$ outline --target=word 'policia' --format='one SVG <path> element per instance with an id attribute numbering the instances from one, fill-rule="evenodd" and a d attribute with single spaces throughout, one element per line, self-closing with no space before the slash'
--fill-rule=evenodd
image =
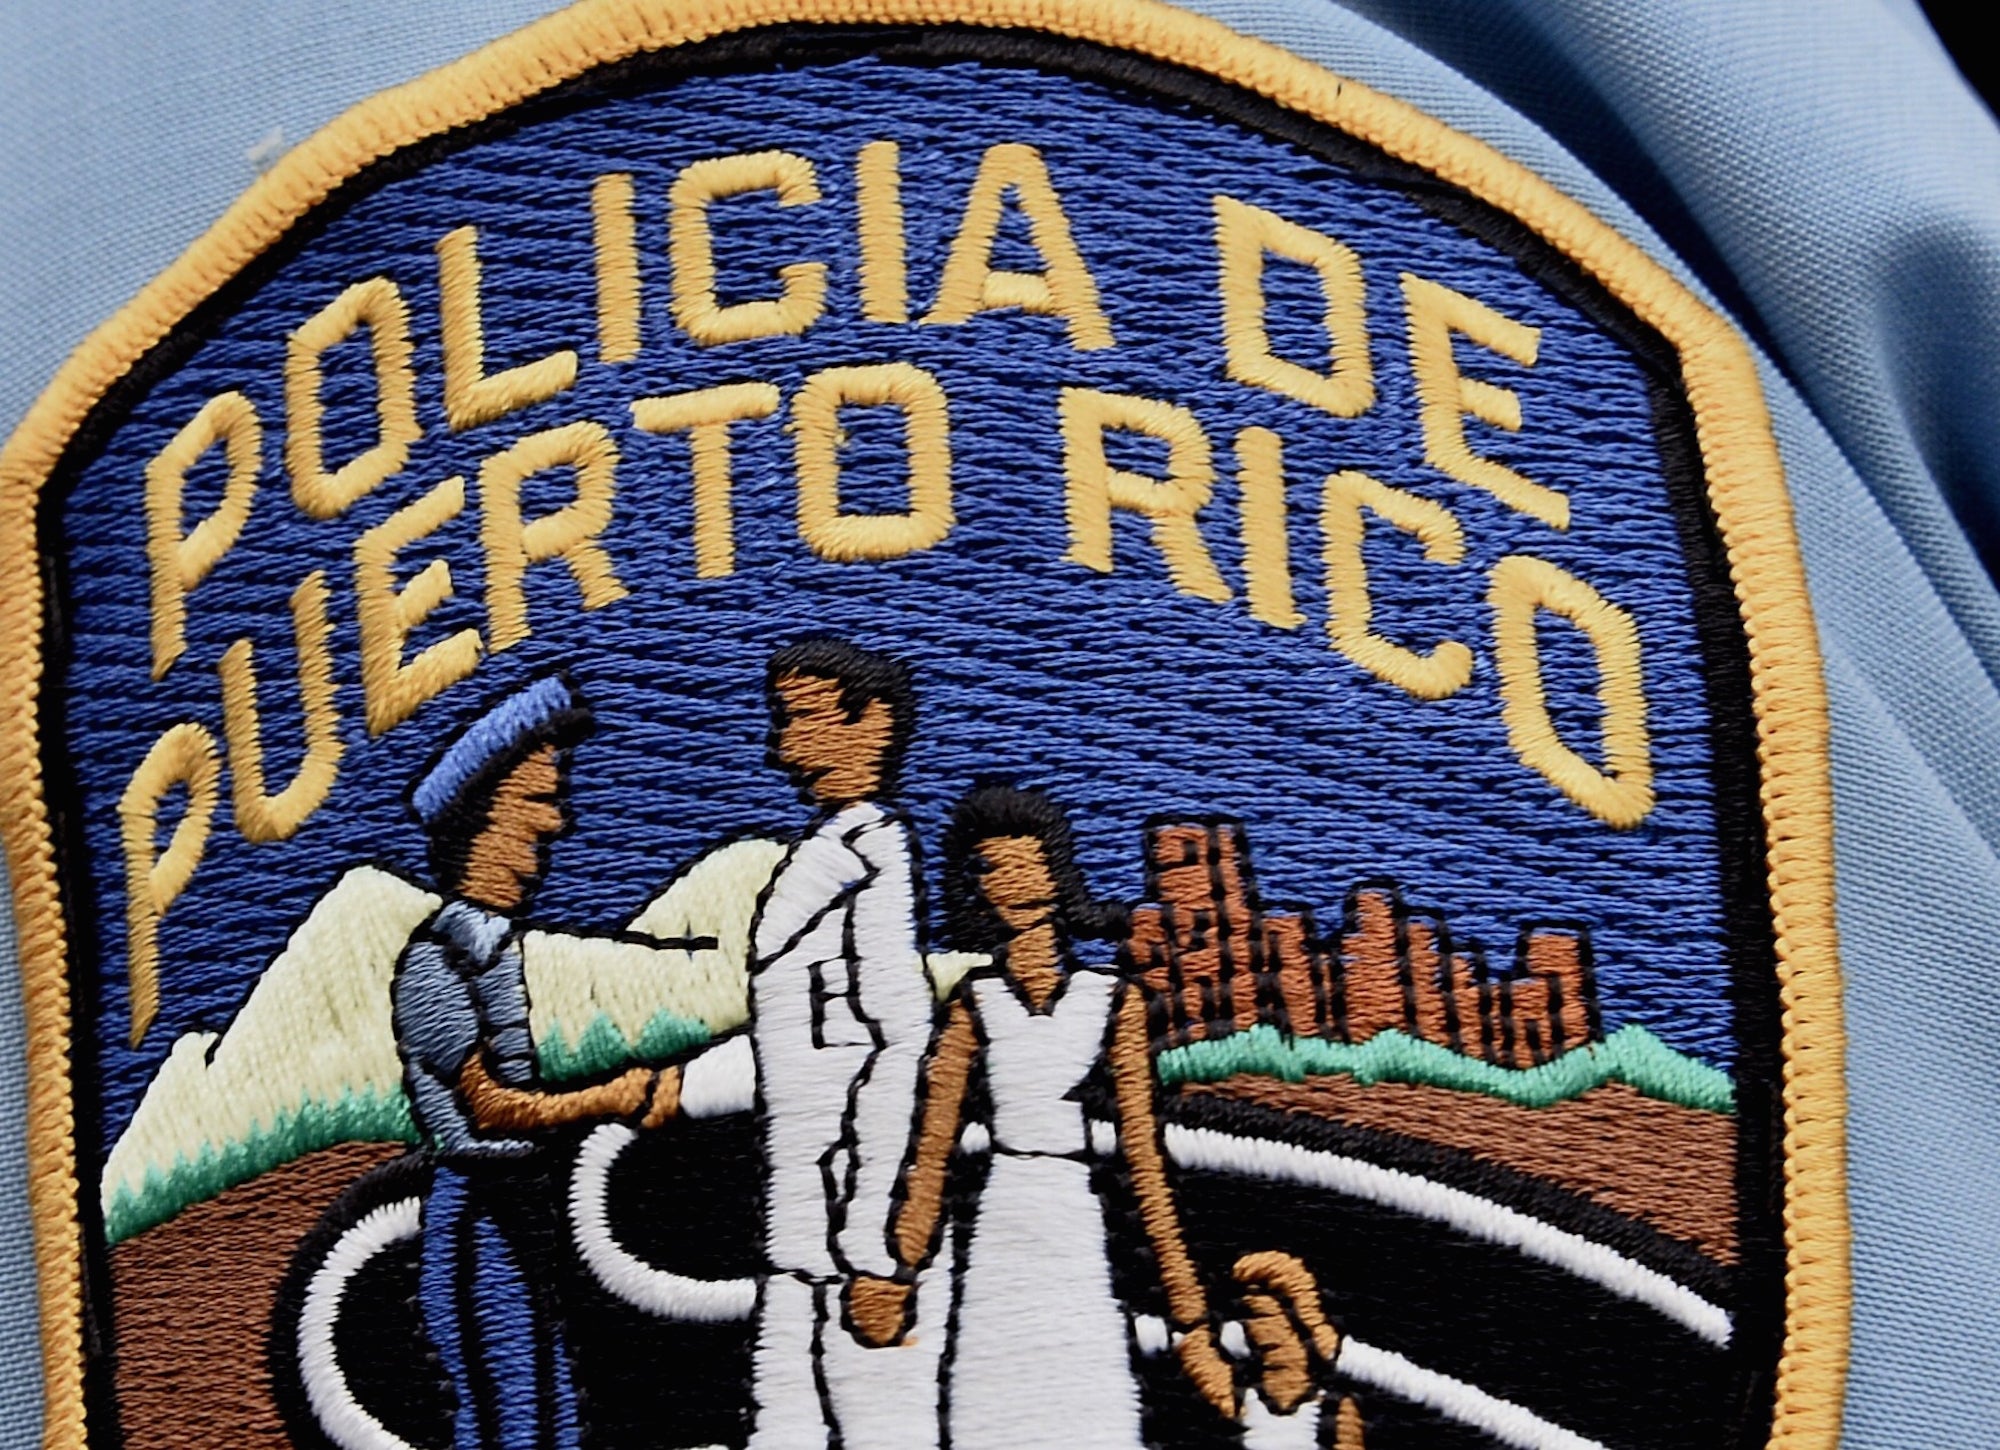
<path id="1" fill-rule="evenodd" d="M 354 595 L 366 729 L 377 736 L 531 632 L 524 578 L 535 565 L 563 564 L 588 611 L 615 604 L 629 593 L 601 539 L 613 519 L 621 445 L 603 423 L 585 420 L 526 434 L 483 460 L 476 478 L 487 620 L 408 655 L 407 639 L 454 591 L 449 562 L 414 559 L 418 546 L 468 507 L 466 480 L 448 477 L 352 541 Z M 954 527 L 948 398 L 934 374 L 906 362 L 811 372 L 791 396 L 755 380 L 631 401 L 633 432 L 688 437 L 695 576 L 716 579 L 735 570 L 731 429 L 788 408 L 795 449 L 798 534 L 816 555 L 834 561 L 883 561 L 938 546 Z M 1522 553 L 1499 560 L 1486 583 L 1503 716 L 1515 753 L 1581 807 L 1615 828 L 1636 826 L 1653 808 L 1652 775 L 1637 627 L 1629 614 L 1558 565 Z M 867 321 L 951 327 L 1008 308 L 1060 319 L 1079 353 L 1118 345 L 1041 154 L 1026 144 L 997 144 L 983 153 L 929 309 L 912 315 L 897 143 L 861 147 L 855 169 L 860 313 Z M 1376 404 L 1360 257 L 1339 241 L 1227 196 L 1214 198 L 1214 217 L 1226 376 L 1346 419 Z M 293 504 L 312 519 L 333 519 L 403 470 L 420 441 L 409 306 L 390 277 L 356 281 L 290 333 L 284 377 L 283 457 Z M 1215 446 L 1192 410 L 1171 401 L 1065 386 L 1059 404 L 1069 563 L 1111 573 L 1113 514 L 1143 517 L 1175 590 L 1214 603 L 1235 599 L 1196 523 L 1212 496 Z M 145 467 L 153 678 L 163 678 L 184 652 L 191 595 L 241 538 L 261 482 L 263 419 L 244 392 L 212 396 Z M 1569 527 L 1568 497 L 1470 448 L 1466 418 L 1518 432 L 1522 407 L 1513 390 L 1460 374 L 1455 339 L 1532 368 L 1540 333 L 1451 288 L 1405 273 L 1401 279 L 1426 462 L 1556 531 Z M 826 312 L 828 265 L 814 260 L 779 265 L 763 300 L 721 303 L 708 210 L 723 198 L 766 193 L 783 209 L 823 201 L 814 163 L 794 153 L 771 151 L 704 159 L 683 167 L 669 189 L 670 312 L 678 329 L 703 347 L 804 332 Z M 1320 517 L 1330 646 L 1374 676 L 1426 701 L 1453 696 L 1472 680 L 1474 651 L 1457 639 L 1414 650 L 1377 633 L 1363 546 L 1369 519 L 1414 538 L 1430 563 L 1451 568 L 1465 556 L 1464 528 L 1446 506 L 1348 469 L 1325 479 Z M 328 581 L 314 570 L 291 597 L 307 742 L 303 767 L 282 791 L 265 793 L 251 641 L 239 638 L 218 663 L 237 827 L 252 840 L 286 839 L 327 799 L 343 748 L 334 702 Z M 124 798 L 133 945 L 149 952 L 157 922 L 197 865 L 221 778 L 221 747 L 204 725 L 186 721 L 161 736 L 135 774 Z M 451 432 L 487 426 L 572 389 L 582 365 L 574 348 L 488 373 L 477 228 L 466 225 L 437 239 L 442 402 Z M 1234 438 L 1245 606 L 1261 623 L 1296 630 L 1281 437 L 1251 426 Z M 613 172 L 594 182 L 591 207 L 599 365 L 637 357 L 642 306 L 633 177 Z M 1535 630 L 1543 612 L 1575 626 L 1592 646 L 1599 670 L 1601 765 L 1560 739 L 1546 705 Z M 901 414 L 909 508 L 890 514 L 842 510 L 840 410 L 885 407 Z M 322 442 L 324 355 L 366 328 L 373 364 L 375 441 L 331 467 Z M 1328 365 L 1321 373 L 1275 354 L 1266 327 L 1265 266 L 1271 257 L 1312 269 L 1322 294 Z M 215 509 L 190 524 L 182 503 L 191 471 L 219 448 L 228 476 Z M 1041 272 L 996 270 L 993 249 L 1006 208 L 1018 209 Z M 1111 465 L 1105 444 L 1117 432 L 1166 444 L 1159 477 Z M 572 476 L 574 499 L 531 518 L 523 506 L 528 481 L 554 471 Z M 156 849 L 160 801 L 180 786 L 190 797 L 166 850 Z"/>

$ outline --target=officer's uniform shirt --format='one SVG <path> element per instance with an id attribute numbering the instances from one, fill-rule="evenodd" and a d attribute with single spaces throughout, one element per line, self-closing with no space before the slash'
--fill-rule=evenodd
<path id="1" fill-rule="evenodd" d="M 484 1046 L 490 1073 L 505 1087 L 526 1088 L 535 1084 L 535 1061 L 522 954 L 512 919 L 464 901 L 451 901 L 414 934 L 398 964 L 392 989 L 392 1021 L 417 1122 L 438 1155 L 446 1159 L 488 1159 L 518 1157 L 533 1151 L 533 1142 L 481 1133 L 457 1092 L 457 1081 L 471 1055 Z"/>

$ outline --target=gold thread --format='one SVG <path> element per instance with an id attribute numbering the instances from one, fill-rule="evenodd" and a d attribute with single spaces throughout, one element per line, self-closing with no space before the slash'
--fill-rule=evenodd
<path id="1" fill-rule="evenodd" d="M 254 405 L 241 393 L 227 392 L 210 399 L 145 467 L 145 501 L 151 585 L 152 678 L 160 680 L 185 648 L 185 597 L 202 581 L 237 540 L 250 513 L 261 468 L 261 428 Z M 188 472 L 218 441 L 224 445 L 228 474 L 222 498 L 210 515 L 184 534 L 183 495 Z"/>
<path id="2" fill-rule="evenodd" d="M 1636 245 L 1528 169 L 1402 102 L 1272 46 L 1155 0 L 1092 7 L 1056 0 L 584 0 L 413 83 L 365 101 L 287 153 L 193 246 L 70 356 L 0 453 L 0 641 L 0 812 L 14 893 L 29 1031 L 28 1139 L 45 1371 L 45 1441 L 50 1450 L 82 1450 L 84 1427 L 78 1189 L 72 1123 L 65 937 L 36 734 L 44 608 L 34 522 L 40 490 L 93 403 L 163 336 L 341 184 L 387 153 L 496 113 L 609 61 L 761 26 L 797 22 L 964 23 L 1031 28 L 1094 42 L 1206 73 L 1345 132 L 1516 218 L 1595 279 L 1677 350 L 1710 491 L 1749 641 L 1784 1032 L 1786 1321 L 1773 1410 L 1771 1450 L 1836 1450 L 1850 1332 L 1849 1228 L 1845 1192 L 1845 1041 L 1835 913 L 1826 697 L 1817 638 L 1782 467 L 1752 356 L 1740 335 Z"/>
<path id="3" fill-rule="evenodd" d="M 324 803 L 333 787 L 344 748 L 338 728 L 333 669 L 328 644 L 331 632 L 325 573 L 313 570 L 290 596 L 299 675 L 299 690 L 306 743 L 301 763 L 292 780 L 277 794 L 266 793 L 252 640 L 240 637 L 219 661 L 223 723 L 232 775 L 232 804 L 238 830 L 251 842 L 287 840 Z"/>
<path id="4" fill-rule="evenodd" d="M 446 417 L 453 431 L 463 431 L 552 398 L 574 385 L 579 360 L 574 349 L 561 349 L 537 360 L 490 374 L 486 372 L 481 266 L 477 249 L 477 228 L 465 225 L 448 233 L 435 244 L 439 265 L 440 340 Z"/>
<path id="5" fill-rule="evenodd" d="M 1100 305 L 1096 284 L 1077 246 L 1040 152 L 1030 145 L 1006 143 L 988 148 L 975 175 L 957 235 L 952 241 L 932 308 L 922 321 L 928 324 L 962 325 L 979 312 L 1015 308 L 1028 313 L 1066 319 L 1070 344 L 1079 352 L 1113 347 L 1113 333 Z M 1029 223 L 1029 242 L 1043 259 L 1043 273 L 994 270 L 990 260 L 1006 196 L 1010 190 Z"/>
<path id="6" fill-rule="evenodd" d="M 1338 417 L 1354 417 L 1369 410 L 1375 399 L 1362 270 L 1357 254 L 1332 238 L 1222 194 L 1213 198 L 1227 374 L 1233 379 L 1296 399 Z M 1323 301 L 1322 321 L 1328 342 L 1328 371 L 1323 375 L 1274 354 L 1265 324 L 1267 302 L 1262 279 L 1267 254 L 1311 267 L 1319 279 Z"/>
<path id="7" fill-rule="evenodd" d="M 1290 570 L 1286 496 L 1281 437 L 1270 429 L 1251 427 L 1238 432 L 1235 447 L 1237 461 L 1246 599 L 1253 617 L 1286 629 L 1295 629 L 1304 622 L 1304 615 L 1297 609 Z"/>
<path id="8" fill-rule="evenodd" d="M 292 334 L 288 341 L 284 383 L 286 418 L 285 460 L 294 501 L 309 516 L 324 519 L 334 517 L 406 466 L 410 446 L 423 436 L 416 414 L 407 306 L 395 284 L 384 276 L 351 285 Z M 368 327 L 377 385 L 378 439 L 373 445 L 330 472 L 326 469 L 322 437 L 322 355 L 364 326 Z"/>
<path id="9" fill-rule="evenodd" d="M 509 448 L 482 461 L 479 473 L 481 511 L 480 530 L 486 561 L 486 601 L 489 618 L 487 649 L 496 654 L 530 637 L 524 579 L 528 566 L 558 558 L 568 566 L 586 610 L 601 608 L 628 596 L 598 538 L 612 521 L 618 451 L 607 430 L 595 422 L 581 421 L 527 436 Z M 551 513 L 525 521 L 521 509 L 521 486 L 534 475 L 561 468 L 574 470 L 577 497 Z"/>
<path id="10" fill-rule="evenodd" d="M 950 1158 L 962 1128 L 965 1095 L 980 1048 L 968 996 L 954 996 L 922 1066 L 916 1128 L 906 1154 L 889 1236 L 900 1267 L 915 1270 L 928 1261 L 943 1215 Z"/>
<path id="11" fill-rule="evenodd" d="M 1365 1450 L 1364 1423 L 1357 1400 L 1351 1395 L 1338 1396 L 1337 1406 L 1334 1450 Z"/>
<path id="12" fill-rule="evenodd" d="M 818 202 L 822 199 L 812 161 L 793 153 L 775 150 L 704 159 L 684 167 L 669 191 L 669 248 L 672 267 L 672 309 L 677 323 L 696 343 L 714 345 L 762 337 L 801 334 L 823 313 L 828 271 L 823 262 L 793 262 L 779 267 L 780 297 L 723 306 L 719 303 L 708 209 L 714 201 L 750 192 L 772 191 L 781 209 Z"/>
<path id="13" fill-rule="evenodd" d="M 634 425 L 653 434 L 686 431 L 689 436 L 694 549 L 697 578 L 717 578 L 734 572 L 734 547 L 730 427 L 732 423 L 768 417 L 777 411 L 782 397 L 777 386 L 767 383 L 743 383 L 718 386 L 674 395 L 636 399 L 631 404 Z"/>
<path id="14" fill-rule="evenodd" d="M 1512 389 L 1463 376 L 1455 359 L 1454 333 L 1525 367 L 1533 367 L 1538 357 L 1539 330 L 1511 319 L 1464 294 L 1405 272 L 1400 279 L 1406 302 L 1411 366 L 1419 401 L 1426 462 L 1460 481 L 1484 489 L 1515 510 L 1558 529 L 1568 528 L 1570 508 L 1567 495 L 1535 482 L 1510 467 L 1473 452 L 1465 436 L 1464 419 L 1469 416 L 1512 433 L 1523 425 L 1519 397 Z"/>
<path id="15" fill-rule="evenodd" d="M 1492 571 L 1488 599 L 1494 613 L 1494 649 L 1505 725 L 1517 756 L 1579 805 L 1616 829 L 1639 825 L 1653 808 L 1652 771 L 1638 629 L 1630 614 L 1604 598 L 1595 588 L 1551 563 L 1523 554 L 1502 558 Z M 1539 665 L 1538 613 L 1545 610 L 1573 623 L 1589 639 L 1597 660 L 1604 766 L 1601 770 L 1562 741 L 1547 708 Z"/>
<path id="16" fill-rule="evenodd" d="M 467 628 L 429 646 L 406 664 L 403 653 L 409 634 L 453 593 L 451 569 L 445 560 L 436 557 L 399 589 L 393 569 L 400 550 L 430 535 L 464 511 L 466 499 L 464 480 L 454 475 L 359 536 L 354 545 L 356 601 L 365 720 L 370 736 L 377 736 L 410 716 L 425 702 L 472 672 L 482 654 L 478 631 Z"/>
<path id="17" fill-rule="evenodd" d="M 1194 414 L 1186 407 L 1161 401 L 1079 388 L 1064 388 L 1059 401 L 1070 541 L 1066 559 L 1102 573 L 1113 572 L 1111 513 L 1116 508 L 1138 513 L 1151 521 L 1153 542 L 1165 560 L 1171 582 L 1178 591 L 1216 602 L 1228 601 L 1233 594 L 1219 573 L 1196 525 L 1196 515 L 1211 498 L 1214 473 L 1210 444 Z M 1134 432 L 1166 441 L 1170 447 L 1166 477 L 1160 480 L 1109 465 L 1103 439 L 1108 431 Z"/>
<path id="18" fill-rule="evenodd" d="M 648 1106 L 659 1088 L 667 1085 L 662 1075 L 647 1066 L 635 1066 L 604 1082 L 555 1089 L 509 1087 L 491 1074 L 483 1047 L 469 1055 L 460 1072 L 457 1088 L 475 1123 L 490 1131 L 536 1131 L 602 1119 L 632 1117 Z M 666 1069 L 672 1076 L 669 1093 L 678 1093 L 679 1069 Z"/>
<path id="19" fill-rule="evenodd" d="M 634 183 L 631 173 L 607 173 L 597 178 L 592 188 L 592 200 L 600 363 L 622 363 L 638 357 L 641 347 L 642 297 L 633 203 Z"/>
<path id="20" fill-rule="evenodd" d="M 1448 566 L 1460 563 L 1464 554 L 1463 531 L 1454 514 L 1432 500 L 1382 484 L 1366 473 L 1350 470 L 1330 475 L 1325 484 L 1322 512 L 1323 551 L 1329 606 L 1327 629 L 1330 645 L 1373 675 L 1423 700 L 1441 700 L 1463 689 L 1472 677 L 1474 662 L 1471 650 L 1459 640 L 1442 640 L 1428 653 L 1409 650 L 1372 630 L 1372 601 L 1364 553 L 1365 531 L 1363 508 L 1418 540 L 1428 561 Z"/>
<path id="21" fill-rule="evenodd" d="M 166 912 L 188 884 L 204 853 L 217 800 L 220 765 L 213 736 L 199 724 L 184 722 L 169 728 L 153 745 L 127 785 L 118 808 L 127 867 L 127 931 L 130 1010 L 129 1045 L 140 1046 L 159 1008 L 157 929 Z M 168 792 L 178 786 L 187 788 L 187 803 L 164 851 L 157 850 L 158 812 Z"/>
<path id="22" fill-rule="evenodd" d="M 1329 1367 L 1338 1356 L 1340 1341 L 1338 1330 L 1326 1317 L 1317 1282 L 1308 1267 L 1294 1255 L 1280 1251 L 1265 1250 L 1246 1253 L 1238 1257 L 1232 1267 L 1232 1276 L 1240 1285 L 1282 1290 L 1311 1347 Z"/>
<path id="23" fill-rule="evenodd" d="M 807 378 L 792 402 L 797 482 L 797 522 L 801 536 L 817 555 L 835 561 L 882 560 L 928 549 L 944 539 L 954 524 L 947 398 L 935 377 L 907 362 L 823 369 Z M 909 496 L 909 510 L 899 514 L 854 514 L 841 511 L 839 450 L 842 438 L 838 411 L 844 406 L 893 406 L 903 413 Z"/>
<path id="24" fill-rule="evenodd" d="M 859 254 L 859 282 L 863 317 L 870 321 L 897 324 L 909 322 L 905 223 L 900 191 L 899 146 L 894 140 L 880 140 L 863 145 L 858 155 L 856 170 Z"/>

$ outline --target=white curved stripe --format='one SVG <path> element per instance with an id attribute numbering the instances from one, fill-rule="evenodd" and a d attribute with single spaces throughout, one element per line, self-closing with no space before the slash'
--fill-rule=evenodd
<path id="1" fill-rule="evenodd" d="M 628 1125 L 612 1123 L 600 1126 L 589 1135 L 579 1152 L 569 1194 L 572 1232 L 581 1257 L 601 1286 L 618 1299 L 657 1316 L 674 1320 L 716 1323 L 747 1319 L 755 1310 L 759 1288 L 754 1278 L 709 1280 L 680 1275 L 645 1263 L 616 1242 L 609 1227 L 607 1204 L 608 1175 L 615 1160 L 638 1136 Z"/>
<path id="2" fill-rule="evenodd" d="M 329 1439 L 342 1450 L 413 1450 L 364 1409 L 351 1393 L 335 1353 L 334 1329 L 348 1282 L 370 1259 L 392 1244 L 418 1236 L 421 1231 L 421 1199 L 413 1196 L 378 1207 L 344 1232 L 308 1282 L 297 1331 L 297 1354 L 302 1383 L 316 1420 Z"/>
<path id="3" fill-rule="evenodd" d="M 1510 1248 L 1595 1283 L 1624 1298 L 1643 1304 L 1718 1346 L 1727 1346 L 1733 1330 L 1730 1314 L 1669 1277 L 1632 1260 L 1609 1247 L 1478 1196 L 1412 1174 L 1347 1157 L 1276 1141 L 1227 1134 L 1214 1130 L 1169 1123 L 1163 1132 L 1167 1152 L 1183 1167 L 1284 1180 L 1341 1193 L 1446 1224 L 1476 1238 Z"/>
<path id="4" fill-rule="evenodd" d="M 1361 1343 L 1351 1338 L 1344 1338 L 1334 1367 L 1348 1378 L 1434 1410 L 1445 1417 L 1480 1430 L 1517 1450 L 1607 1450 L 1603 1445 L 1543 1419 L 1523 1407 L 1498 1398 L 1462 1381 L 1421 1367 L 1398 1354 Z"/>

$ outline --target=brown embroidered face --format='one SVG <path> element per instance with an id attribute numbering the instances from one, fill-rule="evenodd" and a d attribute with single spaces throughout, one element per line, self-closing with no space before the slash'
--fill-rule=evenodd
<path id="1" fill-rule="evenodd" d="M 1010 937 L 1018 936 L 1050 921 L 1057 907 L 1057 888 L 1042 840 L 1030 834 L 989 837 L 976 843 L 973 869 L 981 894 Z"/>
<path id="2" fill-rule="evenodd" d="M 855 715 L 842 701 L 843 687 L 838 680 L 792 673 L 776 681 L 773 701 L 774 743 L 777 760 L 816 802 L 833 807 L 864 800 L 880 792 L 883 781 L 883 765 L 893 737 L 894 719 L 888 702 L 873 698 Z"/>
<path id="3" fill-rule="evenodd" d="M 469 847 L 459 888 L 462 895 L 498 911 L 510 911 L 519 907 L 542 873 L 547 844 L 564 829 L 565 819 L 560 801 L 561 769 L 556 746 L 545 745 L 525 758 L 495 788 L 486 824 Z"/>

